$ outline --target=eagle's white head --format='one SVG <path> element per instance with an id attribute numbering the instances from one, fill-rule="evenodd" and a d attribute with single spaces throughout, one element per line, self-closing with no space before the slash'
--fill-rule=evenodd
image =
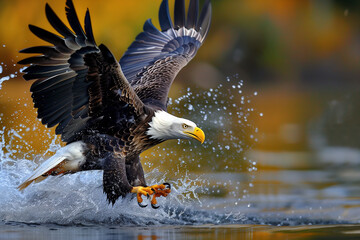
<path id="1" fill-rule="evenodd" d="M 154 116 L 149 124 L 150 126 L 147 133 L 152 139 L 166 140 L 173 139 L 195 139 L 203 143 L 205 139 L 205 135 L 203 131 L 199 128 L 192 121 L 185 119 L 176 117 L 164 111 L 160 110 L 155 112 Z"/>

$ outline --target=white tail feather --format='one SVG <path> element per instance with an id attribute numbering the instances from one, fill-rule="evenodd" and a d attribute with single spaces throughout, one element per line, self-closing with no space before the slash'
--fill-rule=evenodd
<path id="1" fill-rule="evenodd" d="M 37 182 L 46 179 L 42 176 L 48 172 L 58 166 L 66 160 L 66 164 L 62 168 L 66 171 L 74 171 L 78 170 L 80 165 L 85 162 L 84 150 L 85 152 L 86 147 L 85 143 L 80 141 L 69 144 L 58 151 L 54 155 L 44 162 L 36 169 L 33 174 L 26 179 L 22 184 L 18 186 L 18 190 L 23 190 L 34 181 Z"/>

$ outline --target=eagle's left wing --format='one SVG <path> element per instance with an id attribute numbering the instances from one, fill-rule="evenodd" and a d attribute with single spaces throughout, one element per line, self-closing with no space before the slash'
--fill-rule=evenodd
<path id="1" fill-rule="evenodd" d="M 38 117 L 46 127 L 52 127 L 56 125 L 56 133 L 62 135 L 62 141 L 71 142 L 87 125 L 89 121 L 93 122 L 104 117 L 111 118 L 111 114 L 120 110 L 141 115 L 145 108 L 143 103 L 136 94 L 123 74 L 119 64 L 110 51 L 103 45 L 97 46 L 94 39 L 89 12 L 86 12 L 84 30 L 80 24 L 72 0 L 66 0 L 66 13 L 71 29 L 65 25 L 50 7 L 46 3 L 46 15 L 50 24 L 61 36 L 57 35 L 38 27 L 29 24 L 30 30 L 41 39 L 51 44 L 50 46 L 38 46 L 25 49 L 19 52 L 26 53 L 36 53 L 41 55 L 31 57 L 21 60 L 18 64 L 31 64 L 24 71 L 25 73 L 23 77 L 27 80 L 36 80 L 31 87 L 32 96 L 34 103 L 34 107 L 38 109 Z"/>
<path id="2" fill-rule="evenodd" d="M 153 25 L 150 19 L 146 21 L 143 28 L 143 32 L 139 34 L 121 59 L 120 64 L 125 75 L 131 84 L 137 94 L 144 103 L 161 108 L 166 111 L 167 96 L 172 83 L 178 72 L 193 58 L 203 42 L 209 30 L 211 18 L 211 5 L 210 0 L 206 1 L 202 9 L 200 16 L 198 16 L 199 8 L 199 0 L 190 0 L 187 18 L 185 12 L 185 0 L 176 0 L 174 11 L 174 22 L 170 19 L 168 0 L 163 0 L 159 12 L 160 31 Z"/>

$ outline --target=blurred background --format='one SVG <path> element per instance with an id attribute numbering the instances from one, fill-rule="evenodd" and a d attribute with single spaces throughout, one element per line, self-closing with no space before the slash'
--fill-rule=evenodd
<path id="1" fill-rule="evenodd" d="M 254 108 L 253 113 L 247 116 L 251 126 L 232 124 L 242 148 L 240 155 L 224 164 L 222 160 L 237 151 L 225 152 L 218 150 L 224 156 L 216 158 L 213 152 L 204 152 L 202 157 L 191 155 L 196 160 L 186 165 L 183 170 L 195 175 L 204 167 L 211 173 L 225 172 L 230 174 L 221 179 L 228 179 L 231 173 L 242 173 L 241 181 L 247 183 L 246 188 L 253 205 L 262 203 L 263 209 L 309 209 L 315 207 L 323 213 L 324 204 L 296 204 L 300 196 L 311 199 L 341 199 L 341 211 L 336 213 L 346 219 L 358 220 L 360 216 L 345 210 L 345 205 L 358 209 L 359 203 L 360 127 L 360 1 L 352 0 L 276 0 L 272 1 L 252 0 L 222 0 L 213 2 L 213 14 L 211 30 L 205 42 L 195 58 L 179 75 L 170 92 L 172 99 L 182 97 L 188 87 L 200 93 L 215 89 L 222 83 L 222 90 L 232 87 L 233 83 L 226 81 L 227 77 L 243 81 L 242 92 L 233 96 L 232 101 L 241 105 L 241 97 L 251 98 L 244 108 Z M 46 0 L 31 1 L 19 0 L 8 1 L 0 0 L 0 62 L 2 66 L 1 78 L 13 74 L 13 79 L 4 82 L 0 94 L 0 109 L 3 127 L 10 129 L 23 124 L 35 130 L 21 138 L 29 144 L 22 149 L 31 150 L 35 155 L 44 152 L 49 145 L 42 144 L 50 138 L 36 118 L 29 91 L 30 83 L 23 80 L 19 71 L 21 67 L 15 63 L 26 56 L 18 53 L 21 48 L 45 44 L 32 34 L 26 26 L 30 23 L 52 31 L 44 13 L 45 3 L 49 3 L 61 19 L 65 20 L 64 1 Z M 146 19 L 151 18 L 157 27 L 157 13 L 161 0 L 139 0 L 135 1 L 115 0 L 97 1 L 93 0 L 75 1 L 79 18 L 83 19 L 86 8 L 90 9 L 96 42 L 106 44 L 119 59 L 140 31 Z M 219 127 L 209 124 L 204 119 L 203 124 L 209 132 Z M 226 196 L 231 190 L 219 187 L 219 196 Z M 160 150 L 172 146 L 174 142 L 163 145 Z M 168 168 L 162 161 L 157 167 Z M 210 137 L 210 143 L 204 149 L 212 149 Z M 255 139 L 250 136 L 250 132 L 257 134 Z M 219 138 L 220 144 L 229 139 Z M 192 115 L 185 107 L 185 115 Z M 244 134 L 240 128 L 250 130 Z M 147 170 L 154 166 L 147 164 Z M 244 157 L 252 160 L 244 162 Z M 222 95 L 227 98 L 225 90 Z M 174 4 L 170 1 L 171 10 Z M 331 205 L 330 209 L 338 208 Z"/>

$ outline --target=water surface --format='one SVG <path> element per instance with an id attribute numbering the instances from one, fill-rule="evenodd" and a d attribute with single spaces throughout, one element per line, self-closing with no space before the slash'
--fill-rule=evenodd
<path id="1" fill-rule="evenodd" d="M 360 217 L 360 179 L 357 169 L 360 164 L 360 152 L 357 148 L 318 144 L 312 149 L 299 149 L 291 151 L 269 151 L 254 148 L 261 134 L 253 120 L 264 116 L 252 106 L 258 92 L 243 93 L 243 83 L 235 78 L 227 79 L 227 83 L 207 91 L 185 90 L 182 97 L 173 100 L 169 110 L 177 115 L 197 120 L 207 134 L 207 142 L 203 145 L 182 141 L 166 143 L 144 154 L 143 158 L 148 184 L 171 182 L 173 191 L 168 197 L 159 199 L 160 209 L 156 210 L 150 208 L 140 209 L 135 200 L 129 196 L 118 201 L 114 206 L 108 205 L 102 190 L 102 175 L 100 171 L 85 172 L 59 177 L 51 177 L 40 183 L 34 184 L 21 193 L 16 188 L 37 166 L 62 146 L 50 130 L 46 130 L 28 111 L 32 108 L 28 97 L 16 98 L 5 97 L 11 93 L 12 86 L 6 77 L 5 83 L 9 82 L 2 91 L 5 107 L 8 101 L 17 101 L 16 108 L 2 108 L 1 121 L 3 127 L 0 131 L 1 138 L 0 165 L 0 193 L 0 239 L 46 239 L 50 238 L 103 239 L 273 239 L 349 239 L 358 237 Z M 309 135 L 314 142 L 319 136 L 326 137 L 324 133 L 314 131 Z M 294 126 L 286 127 L 291 130 Z"/>

